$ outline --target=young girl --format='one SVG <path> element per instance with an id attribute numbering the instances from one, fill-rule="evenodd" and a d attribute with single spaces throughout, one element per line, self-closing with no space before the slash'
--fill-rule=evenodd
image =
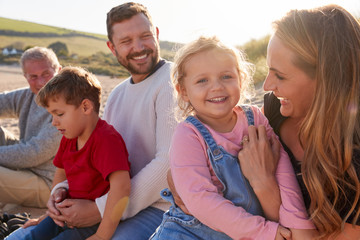
<path id="1" fill-rule="evenodd" d="M 237 105 L 244 94 L 245 86 L 251 81 L 248 73 L 249 65 L 238 51 L 224 45 L 216 37 L 210 38 L 201 37 L 197 40 L 185 46 L 177 53 L 172 74 L 173 80 L 178 96 L 178 104 L 183 116 L 187 116 L 186 120 L 178 125 L 173 136 L 170 152 L 170 165 L 175 187 L 177 191 L 191 215 L 186 214 L 174 204 L 174 198 L 170 191 L 166 189 L 162 191 L 162 197 L 172 203 L 170 210 L 164 214 L 163 222 L 151 239 L 240 239 L 244 238 L 257 239 L 282 239 L 281 234 L 287 231 L 276 222 L 288 228 L 301 229 L 314 229 L 313 223 L 308 219 L 299 187 L 288 157 L 281 147 L 280 158 L 275 176 L 273 181 L 277 181 L 276 188 L 269 189 L 265 186 L 258 186 L 244 177 L 237 156 L 248 139 L 248 125 L 257 125 L 260 131 L 266 131 L 268 138 L 278 147 L 276 137 L 266 119 L 258 108 L 245 105 L 241 106 Z M 275 190 L 278 194 L 278 199 L 268 199 L 266 194 Z M 264 144 L 270 145 L 268 140 L 264 139 Z"/>

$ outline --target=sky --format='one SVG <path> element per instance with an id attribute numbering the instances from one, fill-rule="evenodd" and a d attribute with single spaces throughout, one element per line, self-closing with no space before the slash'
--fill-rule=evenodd
<path id="1" fill-rule="evenodd" d="M 155 25 L 160 29 L 160 40 L 182 43 L 186 43 L 195 39 L 201 35 L 211 36 L 216 35 L 223 41 L 234 46 L 243 44 L 252 39 L 258 39 L 271 33 L 271 22 L 280 18 L 291 9 L 299 9 L 316 7 L 321 5 L 333 3 L 340 5 L 360 19 L 360 0 L 354 0 L 241 0 L 137 0 L 147 7 L 153 19 Z M 125 2 L 117 0 L 63 0 L 59 1 L 47 0 L 0 0 L 0 17 L 21 20 L 86 32 L 106 34 L 106 14 L 113 7 Z"/>

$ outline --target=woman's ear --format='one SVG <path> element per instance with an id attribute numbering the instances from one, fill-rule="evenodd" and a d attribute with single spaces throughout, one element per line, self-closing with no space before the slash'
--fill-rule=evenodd
<path id="1" fill-rule="evenodd" d="M 181 86 L 179 85 L 181 84 L 176 84 L 175 89 L 176 87 L 176 90 L 180 96 L 183 101 L 188 102 L 189 102 L 189 101 L 185 87 Z"/>
<path id="2" fill-rule="evenodd" d="M 84 99 L 81 104 L 81 106 L 80 106 L 85 114 L 88 114 L 92 112 L 93 108 L 93 103 L 88 99 Z"/>

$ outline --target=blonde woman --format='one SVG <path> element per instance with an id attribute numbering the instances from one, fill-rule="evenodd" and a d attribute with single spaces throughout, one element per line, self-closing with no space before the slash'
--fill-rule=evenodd
<path id="1" fill-rule="evenodd" d="M 298 178 L 308 212 L 318 231 L 318 239 L 360 239 L 359 201 L 360 187 L 359 181 L 360 169 L 360 121 L 359 117 L 360 83 L 360 24 L 347 10 L 335 5 L 328 5 L 316 9 L 291 11 L 282 19 L 274 23 L 274 33 L 269 42 L 267 60 L 269 72 L 264 84 L 264 90 L 273 92 L 265 96 L 264 103 L 264 112 L 273 128 L 280 138 L 285 149 L 289 155 Z M 261 134 L 256 134 L 256 129 L 252 127 L 249 131 L 249 142 L 244 145 L 244 149 L 238 156 L 245 175 L 267 183 L 263 173 L 267 170 L 260 164 L 268 158 L 260 147 Z M 296 239 L 298 232 L 294 231 L 291 236 Z M 268 168 L 269 176 L 274 171 Z M 256 148 L 259 154 L 253 154 Z"/>

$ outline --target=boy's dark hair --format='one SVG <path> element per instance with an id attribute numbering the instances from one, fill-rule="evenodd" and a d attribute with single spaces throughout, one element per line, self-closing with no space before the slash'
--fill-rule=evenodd
<path id="1" fill-rule="evenodd" d="M 148 19 L 151 25 L 153 25 L 151 16 L 150 15 L 146 7 L 141 4 L 132 2 L 128 2 L 112 8 L 107 14 L 107 18 L 106 22 L 107 26 L 108 39 L 112 42 L 112 34 L 113 36 L 112 26 L 116 23 L 118 23 L 131 18 L 136 15 L 141 13 L 145 15 Z"/>
<path id="2" fill-rule="evenodd" d="M 100 83 L 94 75 L 86 70 L 80 67 L 65 67 L 44 86 L 38 93 L 36 101 L 38 102 L 38 104 L 44 107 L 48 107 L 48 103 L 50 99 L 57 99 L 60 95 L 64 97 L 67 104 L 75 105 L 76 107 L 80 106 L 81 102 L 85 99 L 89 99 L 94 105 L 94 110 L 99 114 L 100 105 L 101 91 L 101 87 Z"/>

